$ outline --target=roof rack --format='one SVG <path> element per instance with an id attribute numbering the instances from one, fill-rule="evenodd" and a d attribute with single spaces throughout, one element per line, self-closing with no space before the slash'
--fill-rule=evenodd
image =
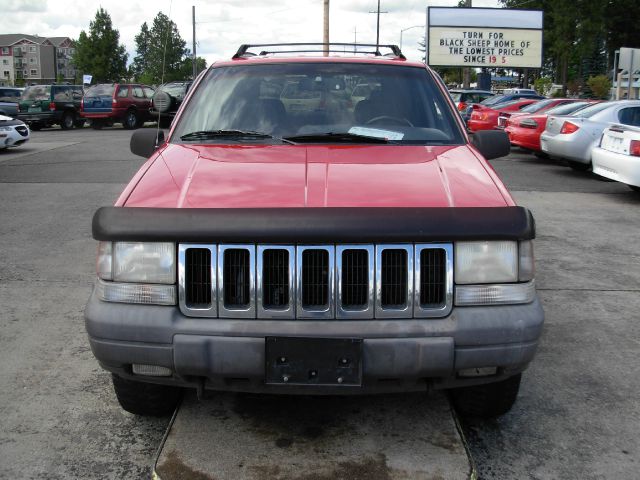
<path id="1" fill-rule="evenodd" d="M 358 43 L 279 43 L 275 44 L 242 44 L 232 58 L 235 59 L 256 56 L 264 56 L 273 54 L 292 53 L 351 53 L 344 50 L 344 46 L 354 50 L 352 53 L 379 56 L 383 56 L 379 49 L 389 49 L 391 53 L 384 55 L 406 60 L 400 48 L 396 45 L 356 44 Z M 249 49 L 260 48 L 264 49 L 266 47 L 296 47 L 296 48 L 284 50 L 261 50 L 258 54 L 248 51 Z M 371 48 L 374 50 L 360 50 L 361 47 Z M 321 47 L 319 48 L 297 48 L 299 47 Z M 332 47 L 342 47 L 342 49 L 336 49 Z"/>

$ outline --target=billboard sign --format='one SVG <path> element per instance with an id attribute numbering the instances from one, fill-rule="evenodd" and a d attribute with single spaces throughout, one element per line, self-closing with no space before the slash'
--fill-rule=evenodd
<path id="1" fill-rule="evenodd" d="M 535 10 L 441 7 L 428 7 L 428 64 L 432 66 L 461 67 L 542 68 L 543 12 Z"/>

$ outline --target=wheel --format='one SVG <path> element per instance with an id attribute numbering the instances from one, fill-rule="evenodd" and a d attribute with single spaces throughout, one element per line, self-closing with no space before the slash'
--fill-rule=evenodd
<path id="1" fill-rule="evenodd" d="M 123 122 L 123 125 L 125 129 L 135 129 L 139 127 L 139 121 L 138 116 L 135 110 L 129 110 L 126 114 L 125 118 Z"/>
<path id="2" fill-rule="evenodd" d="M 75 115 L 71 112 L 65 112 L 62 119 L 61 126 L 62 129 L 65 130 L 73 129 L 74 127 L 75 119 Z"/>
<path id="3" fill-rule="evenodd" d="M 498 416 L 504 414 L 510 410 L 516 400 L 519 389 L 521 378 L 521 373 L 498 382 L 459 388 L 450 390 L 451 397 L 455 408 L 461 415 L 465 416 L 487 418 Z"/>
<path id="4" fill-rule="evenodd" d="M 590 171 L 592 167 L 591 163 L 586 164 L 584 163 L 573 161 L 568 161 L 568 163 L 569 167 L 576 171 L 581 171 L 583 172 Z"/>
<path id="5" fill-rule="evenodd" d="M 640 186 L 630 185 L 627 186 L 632 190 L 636 192 L 639 192 L 640 194 Z"/>
<path id="6" fill-rule="evenodd" d="M 161 117 L 159 120 L 159 124 L 160 128 L 169 128 L 171 125 L 172 119 L 167 117 Z"/>
<path id="7" fill-rule="evenodd" d="M 83 128 L 85 124 L 85 119 L 80 118 L 76 118 L 74 125 L 77 128 Z"/>
<path id="8" fill-rule="evenodd" d="M 30 130 L 35 131 L 40 131 L 42 128 L 42 124 L 38 123 L 33 123 L 29 125 Z"/>
<path id="9" fill-rule="evenodd" d="M 96 130 L 99 130 L 103 128 L 104 127 L 104 123 L 103 121 L 98 119 L 93 119 L 95 120 L 91 120 L 91 127 Z"/>
<path id="10" fill-rule="evenodd" d="M 182 395 L 182 388 L 134 381 L 123 378 L 112 373 L 112 381 L 117 399 L 123 409 L 133 414 L 145 416 L 166 416 L 171 414 L 175 409 Z"/>

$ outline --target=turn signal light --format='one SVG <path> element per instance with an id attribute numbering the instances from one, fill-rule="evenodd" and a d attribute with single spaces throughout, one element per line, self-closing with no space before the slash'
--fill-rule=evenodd
<path id="1" fill-rule="evenodd" d="M 640 157 L 640 141 L 636 140 L 632 140 L 630 143 L 629 152 L 631 156 L 636 156 Z"/>
<path id="2" fill-rule="evenodd" d="M 577 131 L 580 127 L 577 125 L 567 121 L 565 121 L 562 126 L 560 132 L 560 134 L 571 134 Z"/>

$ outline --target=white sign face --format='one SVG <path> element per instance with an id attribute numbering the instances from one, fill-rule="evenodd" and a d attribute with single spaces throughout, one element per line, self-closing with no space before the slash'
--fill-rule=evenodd
<path id="1" fill-rule="evenodd" d="M 428 64 L 434 66 L 522 68 L 542 68 L 543 28 L 543 11 L 479 8 L 429 7 L 428 12 L 429 21 L 428 28 Z"/>
<path id="2" fill-rule="evenodd" d="M 486 28 L 432 27 L 429 32 L 429 65 L 436 66 L 496 67 L 505 68 L 520 68 L 524 67 L 541 68 L 542 64 L 542 30 Z"/>
<path id="3" fill-rule="evenodd" d="M 85 84 L 86 85 L 91 83 L 92 79 L 92 75 L 84 74 L 83 77 L 83 84 Z"/>

